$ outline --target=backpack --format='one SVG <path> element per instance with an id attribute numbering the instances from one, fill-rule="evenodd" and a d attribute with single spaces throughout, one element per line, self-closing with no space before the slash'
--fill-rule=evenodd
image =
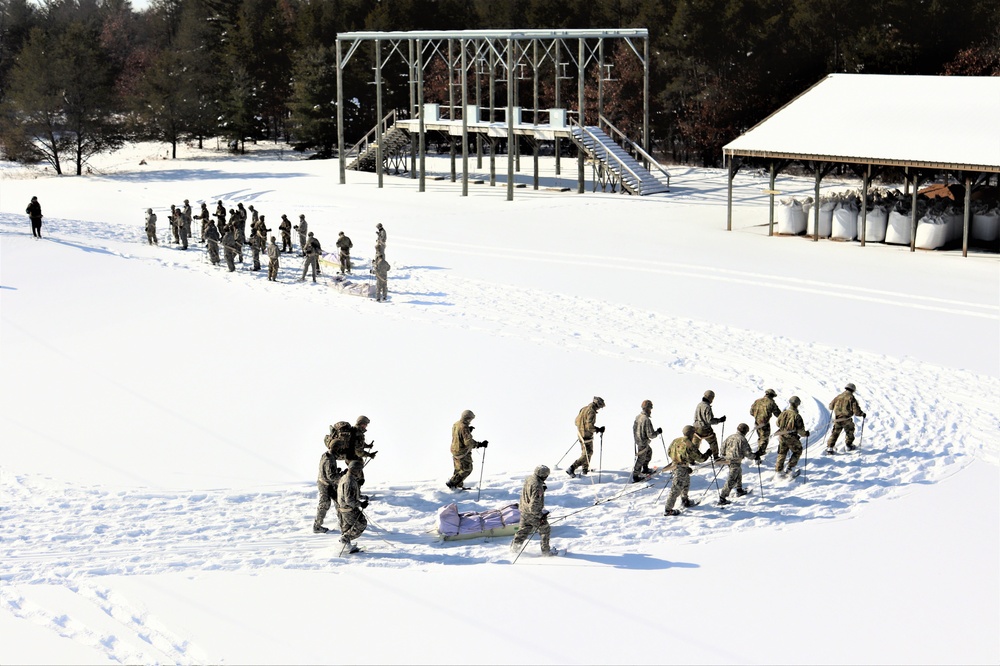
<path id="1" fill-rule="evenodd" d="M 349 422 L 341 421 L 330 426 L 330 434 L 324 437 L 324 442 L 327 448 L 333 453 L 344 450 L 350 443 L 353 429 Z"/>

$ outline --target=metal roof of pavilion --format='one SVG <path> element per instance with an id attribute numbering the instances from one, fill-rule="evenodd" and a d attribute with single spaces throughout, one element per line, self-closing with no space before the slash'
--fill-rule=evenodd
<path id="1" fill-rule="evenodd" d="M 847 74 L 831 74 L 723 148 L 725 157 L 746 156 L 785 159 L 1000 172 L 1000 77 L 917 76 Z"/>

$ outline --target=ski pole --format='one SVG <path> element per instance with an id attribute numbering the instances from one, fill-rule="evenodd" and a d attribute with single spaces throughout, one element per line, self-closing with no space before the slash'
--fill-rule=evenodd
<path id="1" fill-rule="evenodd" d="M 662 432 L 662 430 L 660 434 L 661 442 L 661 443 L 663 447 L 666 463 L 664 464 L 669 464 L 670 459 L 667 450 L 663 436 Z"/>
<path id="2" fill-rule="evenodd" d="M 481 463 L 481 472 L 479 484 L 477 494 L 477 502 L 480 500 L 482 484 L 485 461 L 486 448 L 483 448 L 483 451 Z"/>
<path id="3" fill-rule="evenodd" d="M 716 444 L 716 448 L 719 449 L 720 447 L 724 442 L 724 433 L 725 423 L 723 420 L 720 432 L 720 437 Z"/>
<path id="4" fill-rule="evenodd" d="M 670 484 L 670 481 L 668 481 L 661 490 L 657 497 L 654 501 L 654 504 L 658 503 L 663 493 Z"/>
<path id="5" fill-rule="evenodd" d="M 536 532 L 538 527 L 533 527 L 531 532 L 527 538 L 524 542 L 521 548 L 518 552 L 511 564 L 515 564 L 517 560 L 524 551 Z"/>
<path id="6" fill-rule="evenodd" d="M 860 449 L 863 438 L 864 428 L 866 417 L 865 415 L 862 419 L 862 423 L 860 429 L 858 444 L 858 448 Z"/>
<path id="7" fill-rule="evenodd" d="M 760 493 L 761 498 L 763 499 L 764 495 L 763 494 L 763 489 L 760 464 L 759 458 L 757 462 L 757 463 Z"/>
<path id="8" fill-rule="evenodd" d="M 803 477 L 803 483 L 807 481 L 808 450 L 809 438 L 807 435 L 803 448 L 804 450 Z"/>
<path id="9" fill-rule="evenodd" d="M 554 469 L 558 469 L 561 463 L 569 453 L 572 449 L 579 441 L 579 439 L 575 439 L 571 445 L 564 454 L 559 460 L 554 467 Z"/>
<path id="10" fill-rule="evenodd" d="M 713 459 L 712 464 L 713 471 L 715 475 L 713 481 L 715 484 L 718 492 L 722 492 L 718 490 L 717 474 L 717 470 L 714 465 L 714 461 Z M 710 483 L 698 501 L 699 505 L 703 501 L 708 492 L 711 488 L 712 484 Z"/>
<path id="11" fill-rule="evenodd" d="M 599 453 L 599 466 L 598 483 L 602 482 L 601 481 L 602 470 L 603 448 L 603 430 L 600 434 Z"/>

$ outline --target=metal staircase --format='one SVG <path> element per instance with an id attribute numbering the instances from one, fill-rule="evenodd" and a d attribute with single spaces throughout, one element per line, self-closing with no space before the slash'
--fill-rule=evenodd
<path id="1" fill-rule="evenodd" d="M 393 170 L 397 173 L 408 171 L 408 160 L 411 145 L 409 132 L 396 124 L 396 110 L 393 110 L 383 118 L 380 124 L 382 129 L 381 144 L 377 141 L 379 125 L 374 128 L 347 152 L 347 169 L 372 172 L 376 171 L 379 149 L 380 144 L 383 163 L 383 170 L 388 171 Z"/>
<path id="2" fill-rule="evenodd" d="M 670 175 L 656 160 L 608 121 L 604 116 L 600 116 L 598 126 L 584 126 L 574 123 L 572 127 L 573 142 L 590 158 L 595 173 L 594 190 L 600 184 L 602 191 L 622 192 L 642 196 L 670 191 Z M 649 164 L 650 168 L 644 166 L 643 161 Z"/>

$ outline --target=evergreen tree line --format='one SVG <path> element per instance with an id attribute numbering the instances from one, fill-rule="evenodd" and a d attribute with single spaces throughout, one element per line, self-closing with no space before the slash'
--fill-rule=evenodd
<path id="1" fill-rule="evenodd" d="M 125 0 L 0 0 L 0 148 L 7 159 L 49 163 L 59 174 L 71 168 L 80 175 L 90 155 L 115 149 L 128 140 L 159 140 L 171 144 L 175 157 L 177 142 L 223 136 L 238 150 L 249 140 L 288 140 L 298 149 L 332 157 L 336 147 L 335 35 L 360 30 L 558 29 L 643 27 L 650 29 L 651 126 L 654 151 L 666 161 L 714 165 L 721 160 L 721 146 L 830 72 L 913 74 L 1000 75 L 1000 3 L 991 0 L 552 0 L 154 0 L 150 8 L 138 12 Z M 641 64 L 618 40 L 609 40 L 605 53 L 612 73 L 604 92 L 604 113 L 638 140 L 641 117 Z M 350 144 L 375 125 L 374 49 L 361 47 L 345 71 L 345 135 Z M 384 70 L 383 108 L 407 109 L 409 96 L 405 65 L 396 57 Z M 427 68 L 426 100 L 447 103 L 447 76 L 442 62 Z M 553 105 L 555 79 L 549 64 L 543 74 L 540 108 Z M 576 107 L 575 81 L 561 91 L 564 106 Z M 520 105 L 532 108 L 530 81 L 518 87 Z M 497 106 L 507 106 L 503 82 L 496 86 Z M 588 108 L 597 102 L 593 84 L 588 91 Z"/>

